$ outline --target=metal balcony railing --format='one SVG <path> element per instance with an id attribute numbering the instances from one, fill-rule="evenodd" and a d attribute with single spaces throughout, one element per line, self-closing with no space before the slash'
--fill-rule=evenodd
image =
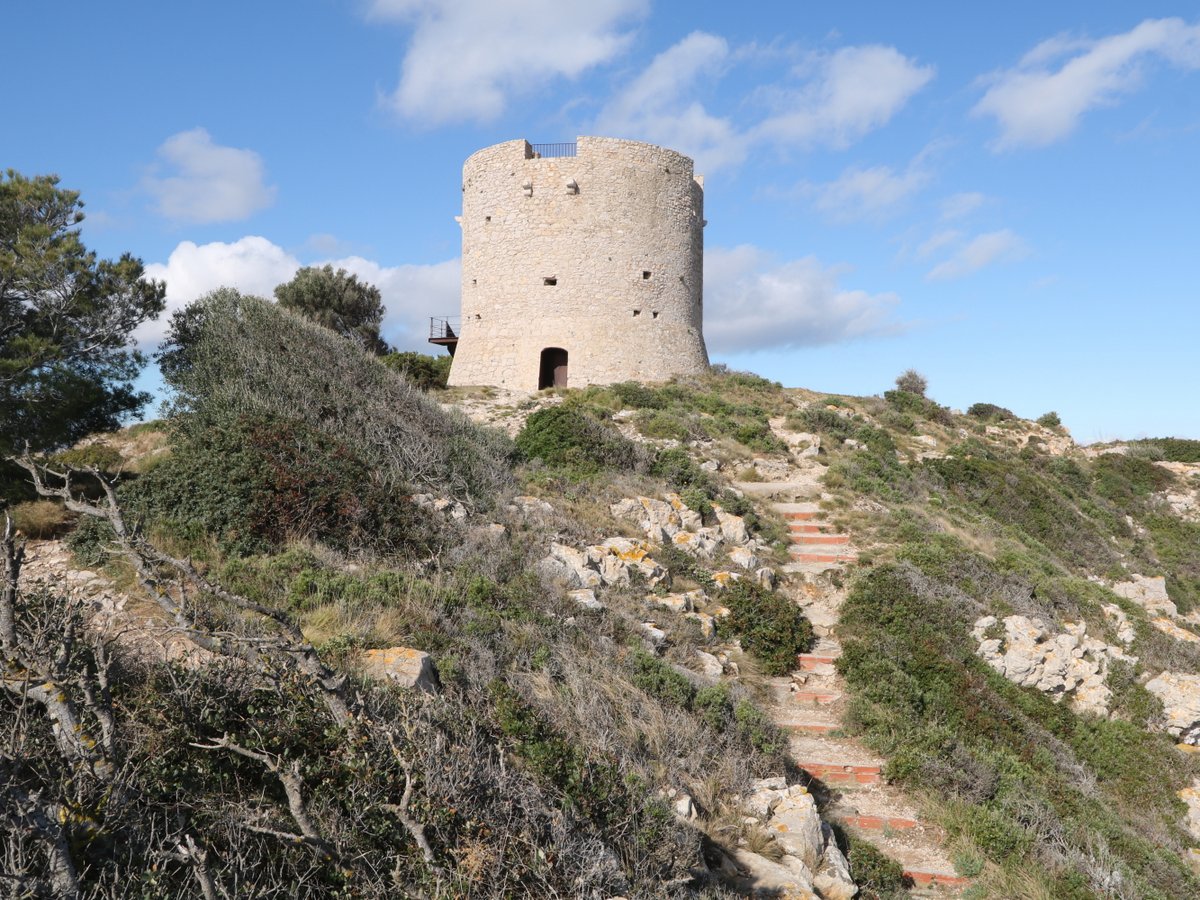
<path id="1" fill-rule="evenodd" d="M 431 317 L 429 341 L 436 343 L 446 343 L 458 340 L 461 327 L 461 317 Z"/>
<path id="2" fill-rule="evenodd" d="M 535 158 L 555 158 L 572 157 L 576 156 L 577 150 L 577 142 L 569 142 L 567 143 L 554 143 L 532 144 L 531 147 Z"/>

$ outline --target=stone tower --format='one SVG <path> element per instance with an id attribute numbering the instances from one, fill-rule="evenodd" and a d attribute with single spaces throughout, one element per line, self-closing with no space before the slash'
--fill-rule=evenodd
<path id="1" fill-rule="evenodd" d="M 576 144 L 530 145 L 525 139 L 501 143 L 476 152 L 465 162 L 463 175 L 461 323 L 435 330 L 432 341 L 449 345 L 454 356 L 449 381 L 450 385 L 492 385 L 531 391 L 556 384 L 577 387 L 630 380 L 661 381 L 675 375 L 702 373 L 709 367 L 702 328 L 703 187 L 690 158 L 669 149 L 629 140 L 580 136 Z"/>

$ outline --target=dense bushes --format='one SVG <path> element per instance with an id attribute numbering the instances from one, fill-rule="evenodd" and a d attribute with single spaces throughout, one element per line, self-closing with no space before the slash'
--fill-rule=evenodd
<path id="1" fill-rule="evenodd" d="M 226 552 L 242 554 L 280 546 L 289 539 L 314 539 L 341 549 L 368 548 L 389 551 L 417 542 L 422 537 L 413 503 L 387 486 L 345 444 L 300 423 L 263 416 L 246 416 L 213 430 L 183 436 L 169 457 L 122 490 L 132 513 L 192 543 L 210 535 Z"/>
<path id="2" fill-rule="evenodd" d="M 511 445 L 502 434 L 475 426 L 461 413 L 445 411 L 405 378 L 345 338 L 260 299 L 225 288 L 207 295 L 173 316 L 170 336 L 158 358 L 168 384 L 176 391 L 173 403 L 177 427 L 200 440 L 205 432 L 227 427 L 243 417 L 288 420 L 337 442 L 372 471 L 388 490 L 402 490 L 407 486 L 447 494 L 484 508 L 510 482 Z"/>
<path id="3" fill-rule="evenodd" d="M 1116 869 L 1134 897 L 1195 896 L 1200 887 L 1174 850 L 1161 846 L 1176 820 L 1174 792 L 1190 778 L 1167 737 L 1147 733 L 1132 723 L 1080 717 L 1033 689 L 1016 687 L 986 667 L 973 653 L 968 628 L 979 609 L 955 584 L 979 584 L 952 570 L 947 581 L 931 578 L 903 565 L 887 565 L 869 572 L 856 583 L 842 609 L 840 629 L 845 649 L 839 665 L 854 695 L 848 719 L 876 749 L 890 757 L 889 774 L 900 781 L 917 784 L 942 796 L 952 813 L 950 831 L 964 835 L 991 859 L 1006 866 L 1042 866 L 1053 881 L 1079 871 L 1093 873 L 1092 890 L 1101 889 L 1095 879 Z M 1103 835 L 1105 861 L 1093 859 L 1095 835 Z"/>
<path id="4" fill-rule="evenodd" d="M 711 373 L 700 377 L 682 378 L 657 386 L 628 382 L 586 390 L 580 400 L 615 409 L 621 408 L 634 410 L 633 425 L 646 437 L 683 441 L 729 438 L 754 452 L 780 452 L 786 449 L 770 430 L 769 417 L 782 414 L 790 407 L 779 384 L 748 373 L 723 371 L 715 368 Z"/>
<path id="5" fill-rule="evenodd" d="M 730 732 L 755 751 L 770 755 L 782 753 L 787 748 L 786 738 L 764 713 L 747 700 L 734 700 L 728 684 L 722 683 L 698 687 L 686 676 L 665 661 L 636 646 L 629 653 L 633 671 L 631 681 L 635 686 L 661 701 L 694 713 L 712 730 L 719 733 Z"/>
<path id="6" fill-rule="evenodd" d="M 415 386 L 424 391 L 441 389 L 447 386 L 452 359 L 449 355 L 435 356 L 409 351 L 396 351 L 381 357 L 381 362 L 407 379 Z"/>
<path id="7" fill-rule="evenodd" d="M 730 614 L 720 621 L 721 632 L 740 636 L 742 645 L 762 662 L 764 670 L 771 675 L 784 675 L 796 668 L 796 655 L 809 649 L 813 640 L 812 626 L 795 603 L 781 595 L 766 589 L 746 579 L 741 579 L 728 586 L 721 596 L 721 600 L 730 610 Z"/>
<path id="8" fill-rule="evenodd" d="M 1009 409 L 990 403 L 976 403 L 968 408 L 966 415 L 994 422 L 1015 420 L 1018 416 Z"/>
<path id="9" fill-rule="evenodd" d="M 556 405 L 538 411 L 530 415 L 516 440 L 517 448 L 527 460 L 541 460 L 543 464 L 559 468 L 581 476 L 593 474 L 605 469 L 630 470 L 640 461 L 637 447 L 613 428 L 587 412 L 569 405 Z"/>

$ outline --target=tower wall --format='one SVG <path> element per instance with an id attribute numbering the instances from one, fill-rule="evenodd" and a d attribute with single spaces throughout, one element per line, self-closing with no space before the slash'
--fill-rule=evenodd
<path id="1" fill-rule="evenodd" d="M 453 385 L 494 385 L 528 391 L 538 389 L 542 350 L 559 347 L 568 353 L 568 384 L 574 387 L 631 380 L 662 381 L 674 375 L 701 373 L 709 366 L 702 333 L 703 189 L 689 157 L 661 147 L 626 140 L 580 136 L 574 157 L 536 158 L 526 140 L 501 143 L 472 154 L 463 167 L 462 323 L 449 381 Z"/>

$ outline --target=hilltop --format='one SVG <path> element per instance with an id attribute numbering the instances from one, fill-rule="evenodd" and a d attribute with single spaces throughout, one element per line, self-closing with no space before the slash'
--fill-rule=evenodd
<path id="1" fill-rule="evenodd" d="M 22 793 L 23 830 L 6 832 L 7 867 L 30 884 L 62 884 L 69 863 L 82 896 L 117 896 L 132 883 L 159 896 L 268 894 L 284 886 L 301 896 L 761 896 L 1182 897 L 1200 893 L 1189 849 L 1200 844 L 1200 707 L 1200 443 L 1175 440 L 1080 448 L 1050 416 L 1031 423 L 989 403 L 959 414 L 912 390 L 861 398 L 816 394 L 739 372 L 524 395 L 465 389 L 422 393 L 386 365 L 316 327 L 249 298 L 225 297 L 173 360 L 177 403 L 166 421 L 87 439 L 71 451 L 31 462 L 51 489 L 70 468 L 78 472 L 65 495 L 13 508 L 27 540 L 10 665 L 54 675 L 65 697 L 19 727 L 11 703 L 2 713 L 19 744 L 2 765 Z M 77 622 L 67 655 L 53 651 L 65 621 Z M 86 741 L 62 738 L 67 708 Z"/>

